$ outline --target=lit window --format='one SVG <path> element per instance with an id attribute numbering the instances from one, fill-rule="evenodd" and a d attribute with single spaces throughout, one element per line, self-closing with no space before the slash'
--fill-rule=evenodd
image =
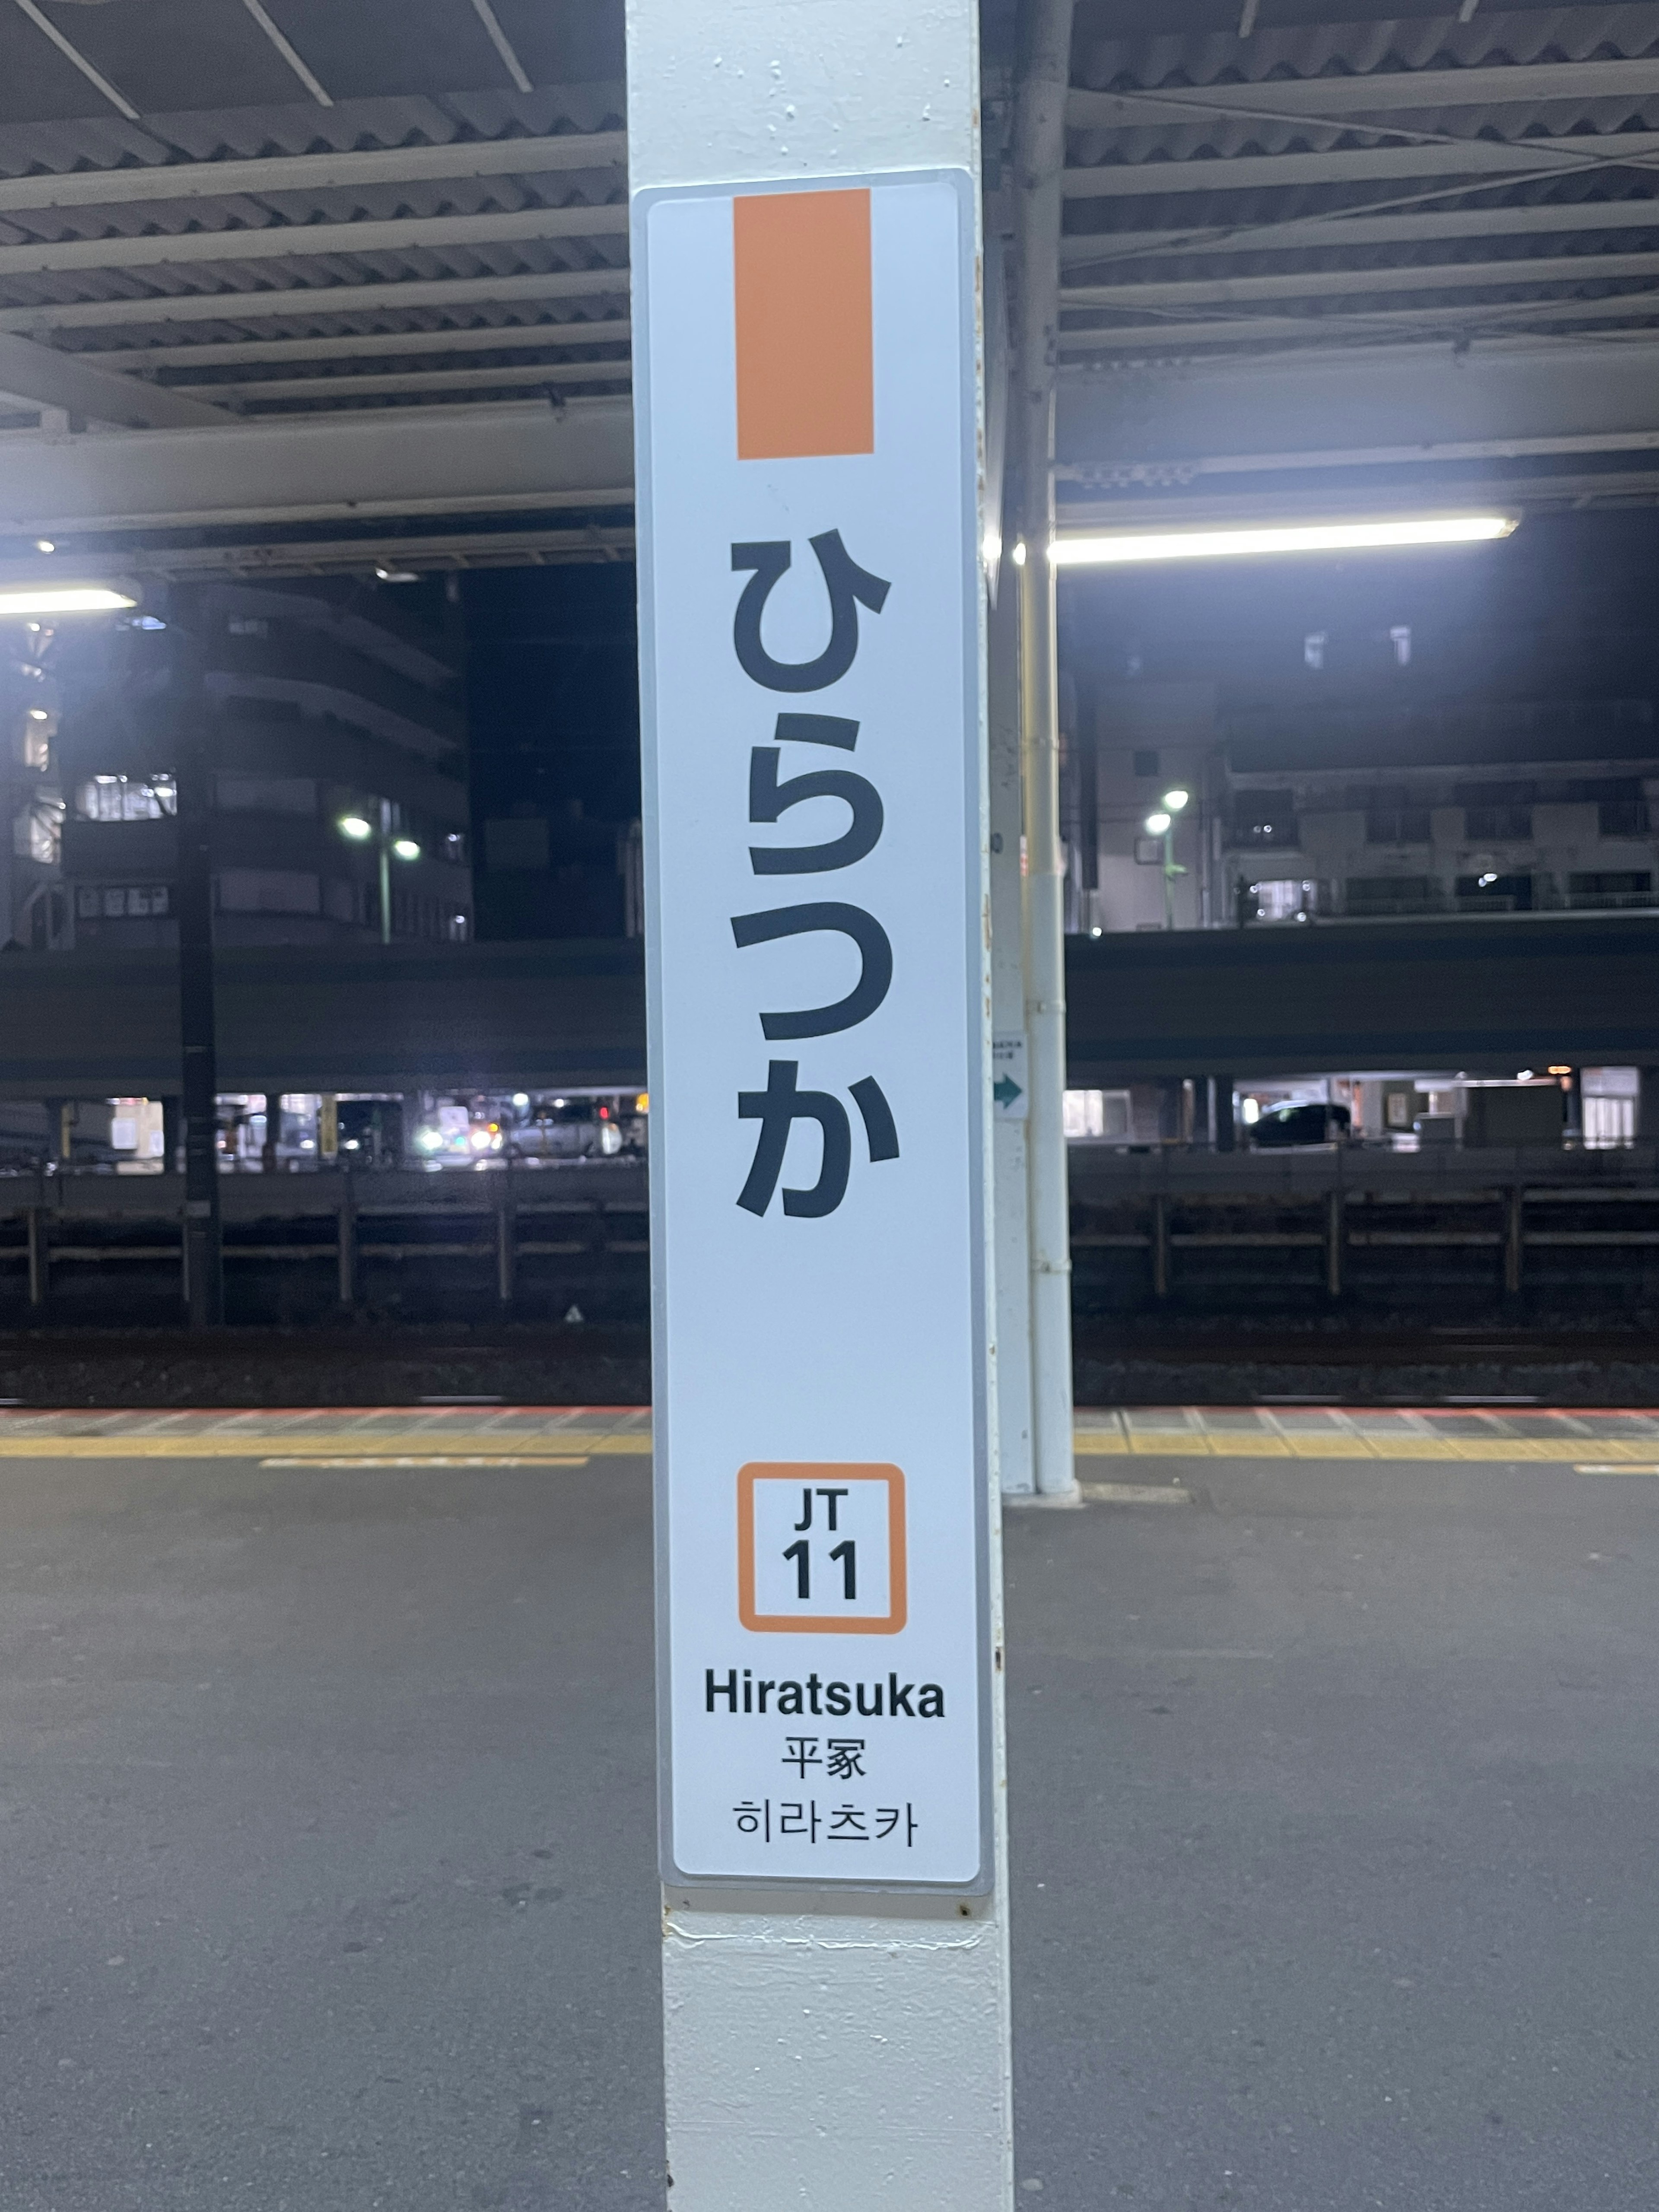
<path id="1" fill-rule="evenodd" d="M 61 850 L 61 827 L 64 811 L 62 801 L 44 796 L 34 799 L 16 819 L 14 833 L 14 852 L 43 866 L 58 866 Z"/>
<path id="2" fill-rule="evenodd" d="M 161 775 L 145 781 L 120 775 L 97 775 L 81 784 L 76 794 L 76 812 L 84 819 L 97 822 L 130 822 L 173 817 L 177 811 L 176 784 L 171 776 Z"/>

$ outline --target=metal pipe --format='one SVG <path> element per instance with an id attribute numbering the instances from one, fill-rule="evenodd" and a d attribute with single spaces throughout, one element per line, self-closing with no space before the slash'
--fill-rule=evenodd
<path id="1" fill-rule="evenodd" d="M 1059 251 L 1073 0 L 1034 0 L 1016 100 L 1013 155 L 1017 234 L 1016 352 L 1012 429 L 1018 488 L 1018 535 L 1025 550 L 1020 577 L 1022 772 L 1025 825 L 1024 981 L 1030 1093 L 1028 1130 L 1033 1471 L 1039 1495 L 1073 1500 L 1079 1495 L 1073 1462 L 1069 1222 L 1063 1103 L 1066 1078 L 1063 902 L 1065 856 L 1060 826 L 1058 694 L 1054 572 L 1048 554 L 1054 533 L 1054 422 L 1059 305 Z"/>
<path id="2" fill-rule="evenodd" d="M 1018 593 L 1010 565 L 990 619 L 988 641 L 990 884 L 993 1022 L 998 1055 L 1009 1046 L 1015 1079 L 1023 1093 L 1005 1113 L 1000 1099 L 993 1119 L 994 1279 L 996 1289 L 996 1375 L 1000 1482 L 1005 1498 L 1035 1496 L 1031 1429 L 1029 1188 L 1028 1169 L 1029 1055 L 1024 1048 L 1025 1020 L 1023 943 L 1022 811 Z"/>
<path id="3" fill-rule="evenodd" d="M 187 635 L 180 652 L 185 677 L 176 757 L 179 1023 L 182 1053 L 182 1107 L 185 1176 L 184 1244 L 189 1316 L 191 1327 L 214 1327 L 223 1320 L 223 1304 L 216 1109 L 216 1040 L 212 936 L 211 801 L 198 641 Z"/>

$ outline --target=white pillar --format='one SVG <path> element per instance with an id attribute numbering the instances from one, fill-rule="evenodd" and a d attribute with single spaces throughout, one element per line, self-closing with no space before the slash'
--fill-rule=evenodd
<path id="1" fill-rule="evenodd" d="M 1035 0 L 1018 99 L 1014 149 L 1018 255 L 1012 439 L 1019 484 L 1019 532 L 1026 549 L 1020 576 L 1020 641 L 1026 863 L 1025 993 L 1030 1079 L 1029 1160 L 1032 1423 L 1035 1488 L 1041 1498 L 1066 1504 L 1079 1499 L 1073 1461 L 1069 1193 L 1063 1110 L 1066 1063 L 1063 904 L 1065 859 L 1059 816 L 1059 746 L 1054 575 L 1048 554 L 1054 530 L 1053 453 L 1054 378 L 1059 302 L 1058 255 L 1073 0 Z"/>
<path id="2" fill-rule="evenodd" d="M 1012 562 L 1004 559 L 998 599 L 989 622 L 989 796 L 993 1020 L 996 1037 L 1024 1039 L 1023 820 L 1019 677 L 1019 576 Z M 1020 1052 L 1015 1063 L 1024 1095 L 1014 1113 L 997 1112 L 993 1121 L 998 1424 L 1001 1487 L 1006 1500 L 1029 1499 L 1034 1495 L 1030 1329 L 1030 1218 L 1028 1202 L 1029 1053 Z"/>
<path id="3" fill-rule="evenodd" d="M 681 2212 L 1012 2212 L 1012 2197 L 1000 1597 L 994 1396 L 988 1373 L 972 1385 L 988 1436 L 984 1508 L 988 1516 L 990 1651 L 985 1693 L 992 1809 L 992 1886 L 963 1894 L 670 1887 L 663 1893 L 665 2030 L 670 2203 Z M 823 179 L 831 187 L 922 169 L 979 176 L 977 3 L 974 0 L 629 0 L 629 123 L 632 191 Z M 653 398 L 648 435 L 659 443 L 674 429 Z M 980 1172 L 989 1189 L 989 1138 Z M 811 896 L 830 895 L 821 874 Z"/>

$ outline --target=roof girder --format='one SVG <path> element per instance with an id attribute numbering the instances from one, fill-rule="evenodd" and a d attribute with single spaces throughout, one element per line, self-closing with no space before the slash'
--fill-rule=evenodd
<path id="1" fill-rule="evenodd" d="M 1247 222 L 1218 232 L 1219 226 L 1160 231 L 1114 230 L 1062 236 L 1061 265 L 1182 256 L 1215 257 L 1297 251 L 1339 251 L 1349 247 L 1431 243 L 1462 238 L 1498 238 L 1640 228 L 1659 231 L 1659 199 L 1469 209 L 1431 213 L 1405 211 L 1376 216 L 1338 212 L 1279 223 Z"/>
<path id="2" fill-rule="evenodd" d="M 1480 263 L 1415 264 L 1377 269 L 1284 271 L 1241 276 L 1152 281 L 1135 284 L 1073 286 L 1061 290 L 1062 310 L 1098 309 L 1127 310 L 1146 307 L 1246 304 L 1261 301 L 1566 283 L 1583 283 L 1659 276 L 1659 252 L 1539 256 Z"/>
<path id="3" fill-rule="evenodd" d="M 226 291 L 35 305 L 0 310 L 0 330 L 27 331 L 175 322 L 236 323 L 283 317 L 307 319 L 341 314 L 392 313 L 428 307 L 443 311 L 519 301 L 626 296 L 630 287 L 629 271 L 625 267 L 455 278 L 387 280 L 372 284 L 302 286 L 280 290 Z"/>
<path id="4" fill-rule="evenodd" d="M 1073 86 L 1067 102 L 1067 124 L 1072 129 L 1143 127 L 1150 112 L 1181 119 L 1199 112 L 1252 118 L 1278 114 L 1304 122 L 1331 115 L 1350 119 L 1369 113 L 1412 112 L 1570 100 L 1627 97 L 1634 100 L 1659 92 L 1659 58 L 1638 58 L 1282 78 L 1105 92 Z"/>
<path id="5" fill-rule="evenodd" d="M 270 258 L 301 258 L 416 250 L 437 250 L 626 234 L 629 211 L 621 203 L 437 216 L 276 224 L 266 228 L 165 233 L 0 246 L 0 279 L 23 275 L 161 268 Z"/>
<path id="6" fill-rule="evenodd" d="M 0 390 L 39 406 L 126 427 L 186 428 L 220 425 L 228 419 L 223 410 L 196 397 L 115 374 L 11 333 L 0 332 Z"/>
<path id="7" fill-rule="evenodd" d="M 380 185 L 538 174 L 626 165 L 626 133 L 616 131 L 245 159 L 231 159 L 0 179 L 0 215 L 176 200 L 334 190 Z"/>
<path id="8" fill-rule="evenodd" d="M 1565 174 L 1600 168 L 1620 169 L 1650 165 L 1659 155 L 1659 132 L 1642 131 L 1518 140 L 1441 139 L 1401 146 L 1208 157 L 1200 160 L 1150 159 L 1066 168 L 1063 189 L 1067 198 L 1144 197 L 1177 193 L 1291 189 L 1416 179 Z"/>

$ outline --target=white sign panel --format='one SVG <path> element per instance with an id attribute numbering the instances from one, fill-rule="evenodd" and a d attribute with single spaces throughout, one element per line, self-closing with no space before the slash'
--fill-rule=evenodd
<path id="1" fill-rule="evenodd" d="M 669 1882 L 986 1887 L 990 1877 L 984 1206 L 987 1069 L 973 196 L 965 173 L 638 195 L 635 249 L 651 1048 L 663 1864 Z"/>

